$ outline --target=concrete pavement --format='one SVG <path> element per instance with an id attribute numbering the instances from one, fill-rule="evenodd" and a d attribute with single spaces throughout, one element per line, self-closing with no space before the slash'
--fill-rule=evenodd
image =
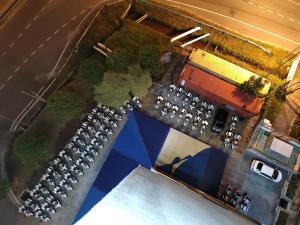
<path id="1" fill-rule="evenodd" d="M 224 1 L 212 0 L 162 0 L 163 1 L 157 1 L 163 3 L 181 8 L 197 15 L 202 18 L 225 27 L 233 31 L 252 38 L 258 40 L 271 43 L 287 49 L 293 49 L 300 45 L 300 0 L 286 1 L 274 0 L 270 1 L 264 0 L 238 0 L 234 1 L 230 0 L 222 0 Z"/>

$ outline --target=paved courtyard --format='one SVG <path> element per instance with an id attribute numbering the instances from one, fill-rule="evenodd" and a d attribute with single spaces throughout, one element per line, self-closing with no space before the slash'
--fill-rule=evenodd
<path id="1" fill-rule="evenodd" d="M 251 206 L 246 216 L 248 216 L 262 224 L 269 225 L 273 224 L 274 219 L 275 215 L 275 210 L 279 200 L 281 191 L 285 180 L 287 176 L 287 172 L 285 168 L 281 167 L 277 168 L 282 172 L 283 176 L 282 180 L 278 183 L 273 182 L 255 173 L 250 170 L 250 165 L 253 159 L 258 159 L 271 165 L 275 164 L 266 156 L 258 152 L 253 150 L 247 149 L 243 155 L 238 155 L 232 154 L 228 160 L 225 169 L 223 176 L 223 182 L 228 183 L 240 188 L 242 192 L 246 192 L 249 194 L 251 201 Z"/>

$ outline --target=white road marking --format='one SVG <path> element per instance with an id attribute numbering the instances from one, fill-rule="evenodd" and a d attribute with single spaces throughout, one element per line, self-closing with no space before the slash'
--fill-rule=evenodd
<path id="1" fill-rule="evenodd" d="M 286 17 L 284 15 L 280 14 L 277 15 L 283 18 Z"/>
<path id="2" fill-rule="evenodd" d="M 18 66 L 15 70 L 14 72 L 17 73 L 21 68 L 21 66 Z"/>
<path id="3" fill-rule="evenodd" d="M 10 75 L 7 79 L 7 81 L 11 80 L 13 76 L 14 75 Z"/>
<path id="4" fill-rule="evenodd" d="M 41 48 L 45 45 L 43 44 L 44 43 L 40 44 L 38 48 L 40 49 Z"/>
<path id="5" fill-rule="evenodd" d="M 290 20 L 288 21 L 295 22 L 295 20 L 290 18 L 291 19 L 287 19 Z"/>
<path id="6" fill-rule="evenodd" d="M 9 46 L 9 48 L 12 48 L 15 44 L 15 42 L 12 42 Z"/>
<path id="7" fill-rule="evenodd" d="M 262 9 L 263 9 L 263 6 L 259 5 L 257 6 Z"/>
<path id="8" fill-rule="evenodd" d="M 288 0 L 288 1 L 297 5 L 300 5 L 300 3 L 296 2 L 292 0 Z"/>
<path id="9" fill-rule="evenodd" d="M 7 52 L 5 50 L 1 55 L 0 57 L 4 57 L 5 56 Z"/>
<path id="10" fill-rule="evenodd" d="M 54 34 L 55 35 L 59 33 L 60 29 L 59 29 L 55 31 Z"/>
<path id="11" fill-rule="evenodd" d="M 273 11 L 269 9 L 267 11 L 271 13 L 273 13 Z"/>
<path id="12" fill-rule="evenodd" d="M 38 15 L 36 15 L 33 19 L 33 21 L 36 21 L 38 19 Z"/>
<path id="13" fill-rule="evenodd" d="M 253 5 L 255 3 L 248 1 L 249 4 Z"/>
<path id="14" fill-rule="evenodd" d="M 0 87 L 0 90 L 2 90 L 5 86 L 3 83 Z"/>
<path id="15" fill-rule="evenodd" d="M 73 21 L 78 17 L 76 16 L 75 16 L 71 18 L 71 21 Z"/>
<path id="16" fill-rule="evenodd" d="M 80 13 L 80 15 L 84 14 L 86 10 L 82 10 Z"/>
<path id="17" fill-rule="evenodd" d="M 290 42 L 297 45 L 300 45 L 300 42 L 297 42 L 289 39 L 280 35 L 267 30 L 256 26 L 248 23 L 241 20 L 236 19 L 226 15 L 202 8 L 195 6 L 179 2 L 171 0 L 166 0 L 164 1 L 175 3 L 179 5 L 183 5 L 188 7 L 200 10 L 216 15 L 232 20 L 248 26 L 264 32 L 282 39 Z"/>
<path id="18" fill-rule="evenodd" d="M 31 26 L 31 24 L 28 24 L 25 28 L 27 31 Z"/>
<path id="19" fill-rule="evenodd" d="M 31 54 L 31 56 L 34 56 L 36 53 L 36 51 L 33 51 Z"/>
<path id="20" fill-rule="evenodd" d="M 41 10 L 41 12 L 45 11 L 46 7 L 44 6 Z"/>
<path id="21" fill-rule="evenodd" d="M 50 35 L 46 40 L 47 42 L 51 40 L 52 38 Z"/>
<path id="22" fill-rule="evenodd" d="M 28 62 L 28 58 L 26 58 L 25 60 L 24 58 L 23 64 L 26 64 Z"/>
<path id="23" fill-rule="evenodd" d="M 23 33 L 20 33 L 17 37 L 17 39 L 20 39 L 23 35 Z"/>
<path id="24" fill-rule="evenodd" d="M 60 27 L 63 28 L 67 26 L 67 23 L 65 23 Z"/>

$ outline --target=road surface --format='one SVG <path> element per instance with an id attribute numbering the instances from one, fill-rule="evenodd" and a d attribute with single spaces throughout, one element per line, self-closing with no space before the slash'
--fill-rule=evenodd
<path id="1" fill-rule="evenodd" d="M 48 78 L 63 50 L 70 39 L 72 39 L 79 24 L 93 9 L 97 3 L 103 2 L 100 0 L 21 0 L 20 4 L 1 22 L 0 29 L 0 170 L 0 182 L 3 178 L 3 166 L 4 154 L 6 151 L 9 129 L 12 123 L 28 104 L 32 99 L 28 96 L 21 93 L 21 91 L 32 92 L 37 92 L 45 89 L 47 85 L 52 81 Z M 6 225 L 11 224 L 41 224 L 38 220 L 22 218 L 8 197 L 0 201 L 1 219 L 0 224 Z M 68 214 L 65 218 L 74 216 L 72 214 Z M 0 10 L 4 7 L 0 4 Z M 58 222 L 53 224 L 59 224 Z"/>
<path id="2" fill-rule="evenodd" d="M 290 50 L 300 46 L 300 0 L 271 0 L 273 1 L 265 0 L 185 0 L 161 0 L 159 1 L 169 5 L 176 6 L 188 11 L 196 14 L 203 18 L 228 28 L 233 31 L 240 33 L 244 35 L 264 42 L 268 42 Z"/>
<path id="3" fill-rule="evenodd" d="M 23 0 L 17 9 L 12 14 L 8 20 L 0 29 L 0 126 L 0 130 L 7 130 L 10 126 L 12 122 L 28 103 L 32 98 L 21 93 L 21 91 L 32 92 L 37 92 L 45 87 L 49 82 L 48 78 L 62 51 L 76 29 L 78 25 L 99 0 L 74 0 L 70 1 L 66 0 Z"/>

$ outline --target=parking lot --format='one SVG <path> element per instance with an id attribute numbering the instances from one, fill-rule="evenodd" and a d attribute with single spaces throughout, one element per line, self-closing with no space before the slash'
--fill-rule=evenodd
<path id="1" fill-rule="evenodd" d="M 273 224 L 274 219 L 275 215 L 275 210 L 280 197 L 280 194 L 285 180 L 287 175 L 287 171 L 283 168 L 278 168 L 282 173 L 283 176 L 281 181 L 278 183 L 269 180 L 257 174 L 250 170 L 250 165 L 253 159 L 258 159 L 269 164 L 275 167 L 273 162 L 266 156 L 260 153 L 253 150 L 247 149 L 244 153 L 240 158 L 236 157 L 229 159 L 224 172 L 223 180 L 227 183 L 233 184 L 241 189 L 242 192 L 246 192 L 249 194 L 251 201 L 251 206 L 247 214 L 248 216 L 262 224 L 268 225 Z M 234 163 L 230 163 L 230 160 L 236 162 Z"/>
<path id="2" fill-rule="evenodd" d="M 148 104 L 144 104 L 144 108 L 147 114 L 190 136 L 202 141 L 211 146 L 222 149 L 229 152 L 233 150 L 237 150 L 239 147 L 239 139 L 235 139 L 234 135 L 240 135 L 247 123 L 247 120 L 240 117 L 230 110 L 224 110 L 228 111 L 227 121 L 224 125 L 223 131 L 219 133 L 210 132 L 212 127 L 217 113 L 222 107 L 194 93 L 184 89 L 182 87 L 173 85 L 173 89 L 170 91 L 172 85 L 167 86 L 155 86 L 152 90 L 151 100 L 148 100 Z M 232 118 L 237 116 L 238 120 L 232 127 L 233 122 Z M 225 147 L 225 140 L 229 141 Z M 231 136 L 227 136 L 227 132 L 229 132 Z"/>

